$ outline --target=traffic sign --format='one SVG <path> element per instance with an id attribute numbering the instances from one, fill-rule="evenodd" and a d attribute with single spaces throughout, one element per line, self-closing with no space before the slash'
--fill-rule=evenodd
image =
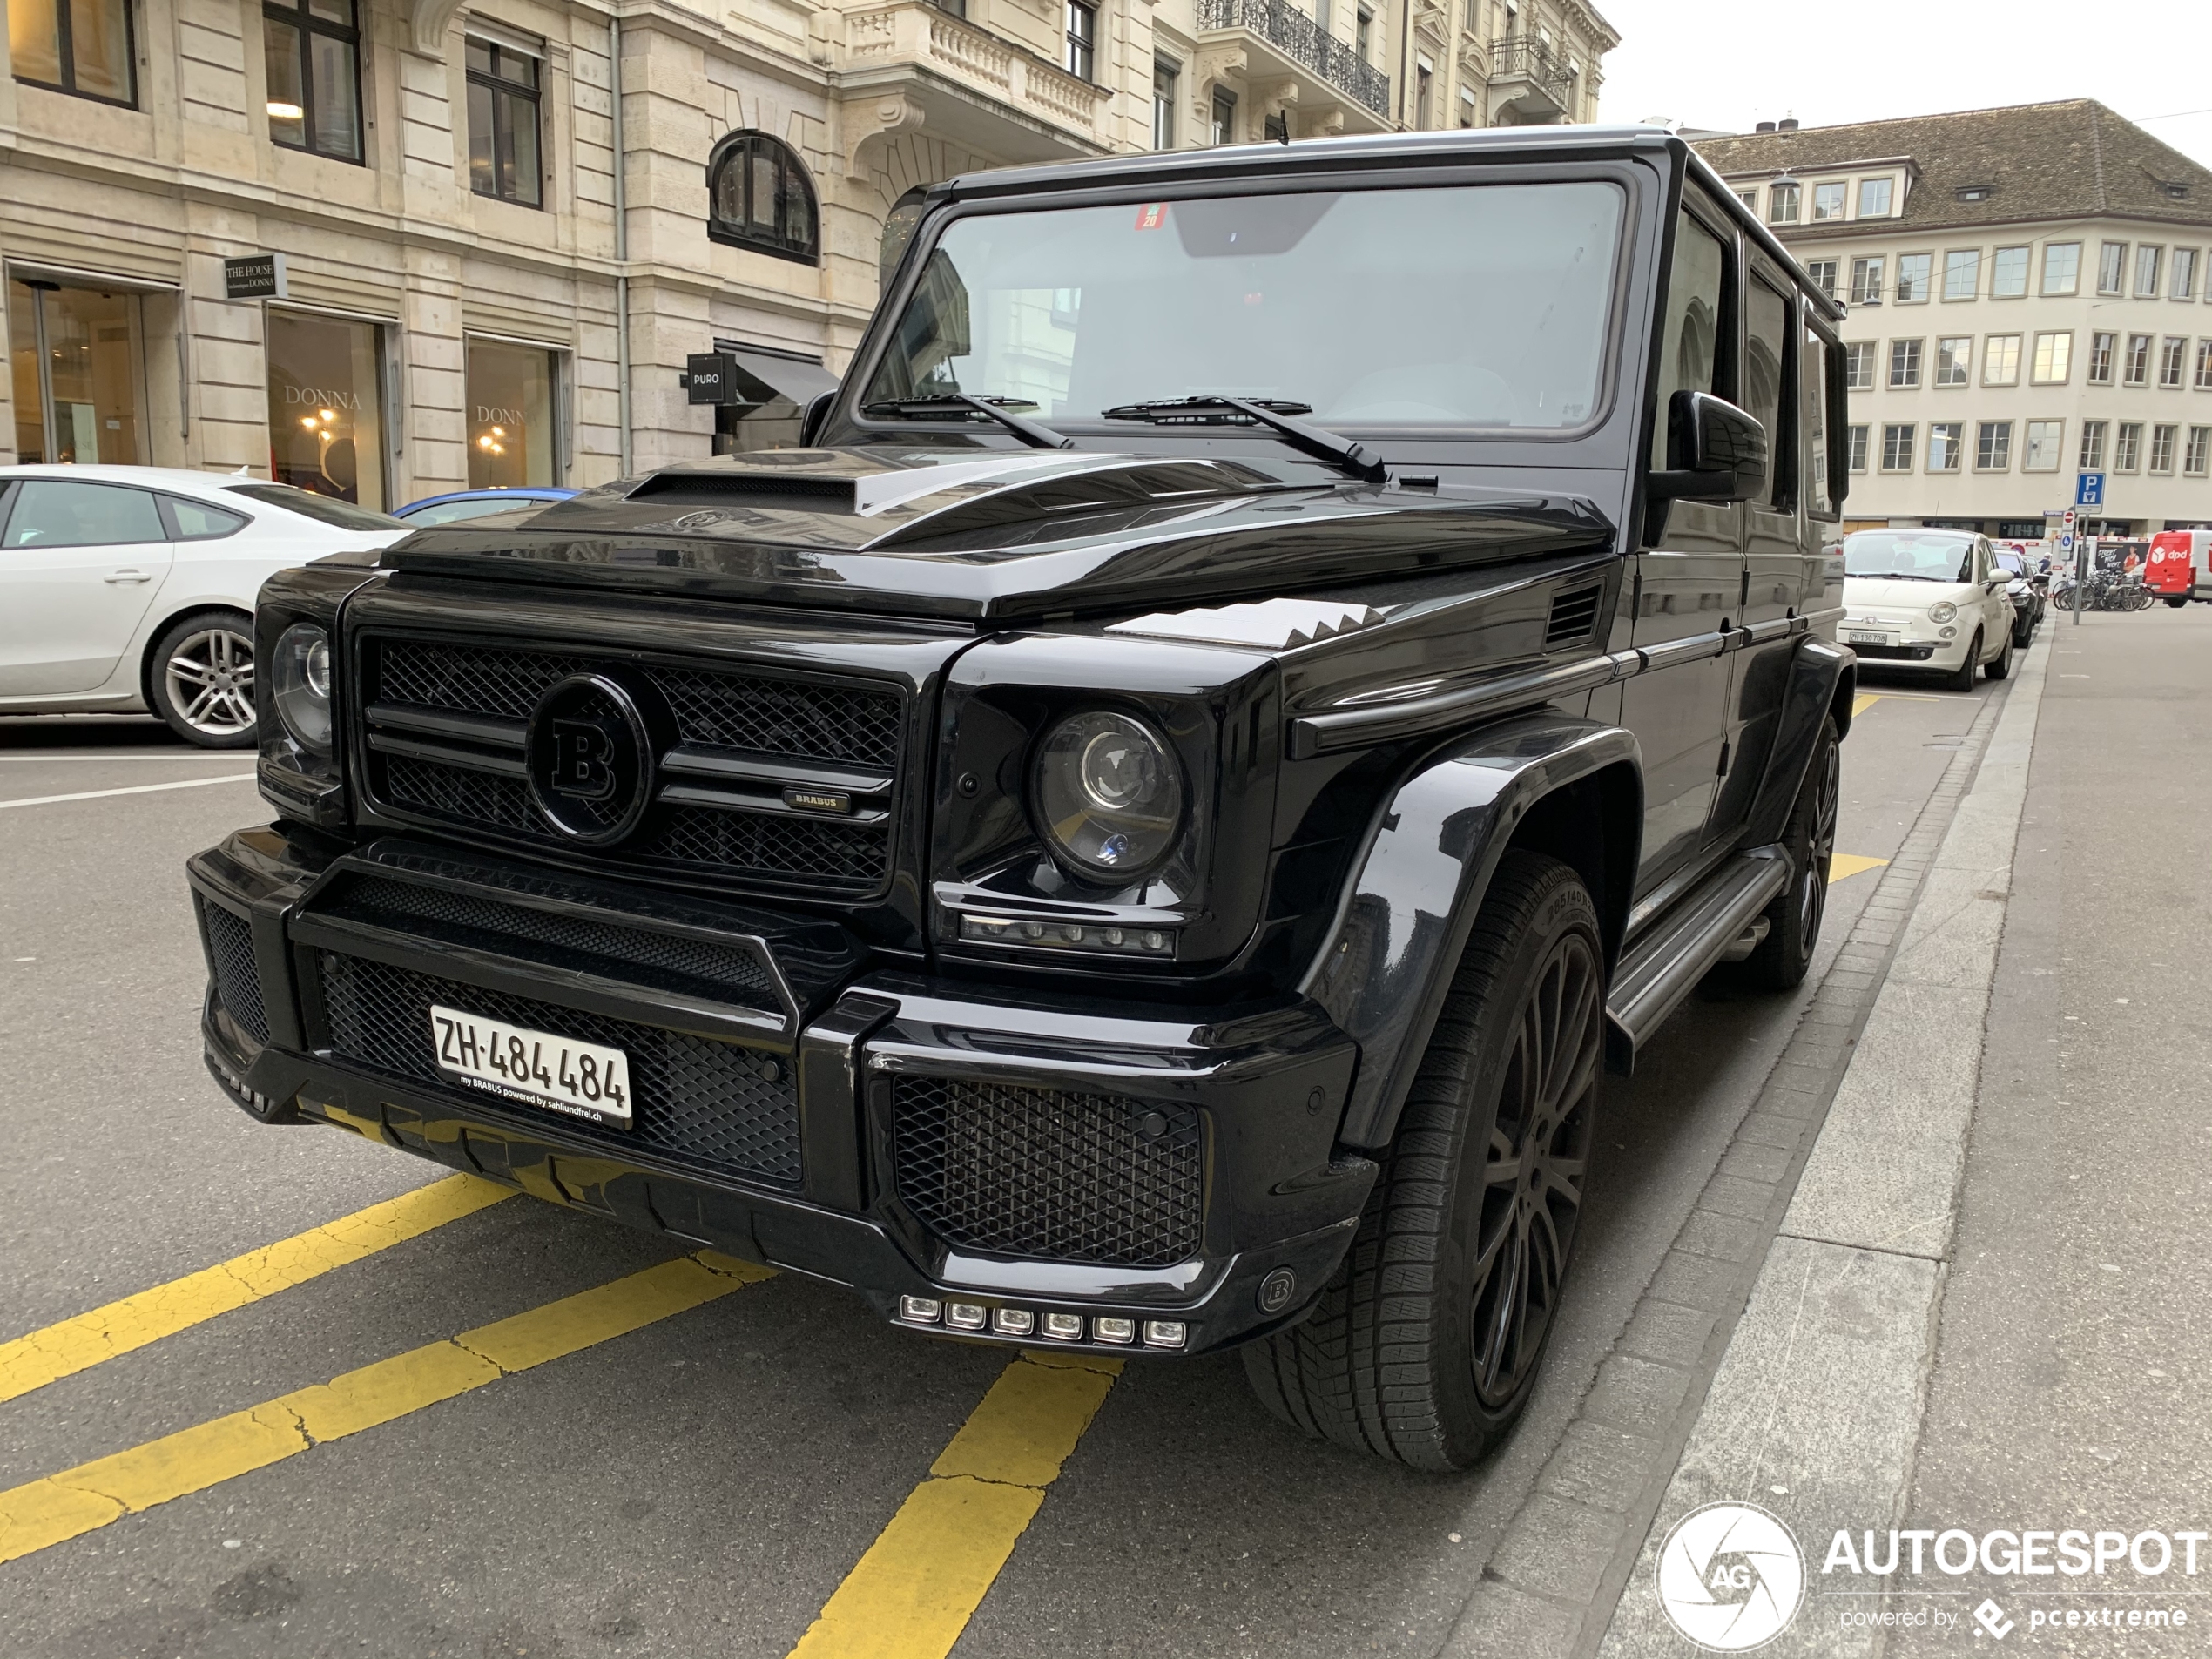
<path id="1" fill-rule="evenodd" d="M 2058 539 L 2060 550 L 2063 553 L 2069 553 L 2073 550 L 2074 538 L 2070 532 L 2060 534 Z"/>
<path id="2" fill-rule="evenodd" d="M 2076 507 L 2102 507 L 2105 475 L 2102 471 L 2085 471 L 2078 474 L 2075 503 Z"/>
<path id="3" fill-rule="evenodd" d="M 2070 532 L 2075 523 L 2075 510 L 2069 507 L 2064 512 L 2061 518 L 2062 529 Z"/>

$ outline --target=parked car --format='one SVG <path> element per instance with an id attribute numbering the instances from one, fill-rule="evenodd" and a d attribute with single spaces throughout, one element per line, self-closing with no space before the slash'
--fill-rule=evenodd
<path id="1" fill-rule="evenodd" d="M 1840 637 L 1864 661 L 1887 666 L 1930 669 L 1945 674 L 1952 691 L 1971 690 L 1978 666 L 1994 680 L 2007 677 L 2015 644 L 2016 611 L 2006 591 L 2013 577 L 1995 564 L 1987 539 L 1972 531 L 1931 529 L 1859 530 L 1844 538 L 1844 618 Z"/>
<path id="2" fill-rule="evenodd" d="M 1296 1430 L 1428 1469 L 1465 1467 L 1502 1439 L 1527 1399 L 1563 1298 L 1602 1128 L 1603 1072 L 1626 1069 L 1716 963 L 1770 991 L 1801 982 L 1822 927 L 1855 660 L 1834 643 L 1843 562 L 1823 555 L 1849 480 L 1844 445 L 1842 311 L 1689 146 L 1659 130 L 1526 127 L 1305 141 L 1001 170 L 934 185 L 845 382 L 808 406 L 802 448 L 697 461 L 591 490 L 511 527 L 422 530 L 366 570 L 311 566 L 265 591 L 258 636 L 276 665 L 259 777 L 277 818 L 190 860 L 212 981 L 201 1029 L 212 1076 L 257 1119 L 323 1122 L 634 1226 L 851 1287 L 907 1334 L 1163 1359 L 1240 1347 L 1258 1397 Z M 1448 345 L 1406 320 L 1452 296 Z"/>
<path id="3" fill-rule="evenodd" d="M 2212 600 L 2212 529 L 2159 531 L 2149 538 L 2146 585 L 2171 608 L 2181 608 L 2194 599 Z"/>
<path id="4" fill-rule="evenodd" d="M 245 748 L 255 741 L 253 609 L 260 584 L 273 573 L 332 553 L 382 548 L 407 529 L 390 516 L 281 483 L 190 470 L 113 465 L 36 465 L 0 468 L 0 714 L 152 710 L 189 743 L 209 748 Z"/>
<path id="5" fill-rule="evenodd" d="M 2013 608 L 2013 638 L 2016 649 L 2028 647 L 2045 612 L 2046 588 L 2038 583 L 2023 552 L 2000 547 L 1993 549 L 1993 566 L 2008 577 L 2006 592 Z"/>
<path id="6" fill-rule="evenodd" d="M 578 493 L 573 489 L 550 486 L 509 489 L 476 489 L 446 493 L 422 498 L 395 509 L 394 515 L 413 529 L 460 523 L 513 511 L 533 504 L 544 505 L 568 499 Z"/>

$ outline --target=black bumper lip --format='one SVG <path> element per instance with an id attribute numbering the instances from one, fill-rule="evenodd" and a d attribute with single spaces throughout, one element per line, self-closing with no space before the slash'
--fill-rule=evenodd
<path id="1" fill-rule="evenodd" d="M 313 1046 L 314 966 L 298 927 L 302 904 L 347 851 L 280 830 L 246 832 L 190 861 L 190 880 L 203 899 L 250 918 L 272 1037 L 259 1046 L 210 998 L 201 1022 L 212 1072 L 233 1100 L 263 1121 L 317 1120 L 572 1208 L 853 1289 L 895 1322 L 904 1296 L 1053 1312 L 1177 1320 L 1188 1327 L 1184 1354 L 1226 1347 L 1297 1322 L 1347 1248 L 1376 1166 L 1363 1158 L 1335 1157 L 1332 1137 L 1355 1059 L 1350 1042 L 1309 1007 L 1275 1008 L 1208 1025 L 1170 1009 L 1036 998 L 889 974 L 857 978 L 792 1038 L 754 1035 L 797 1060 L 806 1175 L 799 1189 L 688 1166 L 682 1155 L 577 1132 L 553 1114 L 366 1069 Z M 1207 1174 L 1200 1252 L 1170 1268 L 1136 1268 L 999 1256 L 937 1239 L 905 1209 L 889 1176 L 890 1091 L 894 1076 L 927 1074 L 1144 1096 L 1196 1107 L 1205 1124 Z M 1162 1349 L 945 1331 L 965 1339 L 1121 1354 Z M 1271 1315 L 1258 1307 L 1259 1280 L 1287 1266 L 1299 1292 Z M 625 1016 L 650 1018 L 653 989 L 631 987 Z M 417 964 L 428 973 L 453 972 L 454 960 L 428 949 Z M 670 1026 L 685 1023 L 673 1005 L 662 1011 Z"/>

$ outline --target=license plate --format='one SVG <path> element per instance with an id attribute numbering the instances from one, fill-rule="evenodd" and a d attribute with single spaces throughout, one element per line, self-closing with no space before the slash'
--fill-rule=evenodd
<path id="1" fill-rule="evenodd" d="M 440 1069 L 458 1082 L 516 1102 L 547 1108 L 607 1126 L 625 1129 L 632 1127 L 630 1063 L 624 1051 L 519 1027 L 435 1004 L 430 1012 L 433 1041 Z"/>
<path id="2" fill-rule="evenodd" d="M 1886 632 L 1861 631 L 1847 631 L 1845 637 L 1846 643 L 1883 645 L 1890 643 L 1890 637 Z"/>

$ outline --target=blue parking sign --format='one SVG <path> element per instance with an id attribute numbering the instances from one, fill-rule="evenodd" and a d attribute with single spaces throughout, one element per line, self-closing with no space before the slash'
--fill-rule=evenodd
<path id="1" fill-rule="evenodd" d="M 2100 471 L 2096 472 L 2085 471 L 2078 474 L 2075 503 L 2076 507 L 2101 507 L 2105 474 Z"/>

